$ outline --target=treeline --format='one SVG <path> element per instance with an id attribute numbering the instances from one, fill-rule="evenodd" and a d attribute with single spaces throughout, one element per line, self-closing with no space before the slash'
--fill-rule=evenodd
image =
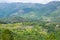
<path id="1" fill-rule="evenodd" d="M 3 24 L 14 23 L 26 22 L 39 22 L 41 20 L 35 20 L 26 18 L 18 17 L 8 17 L 6 18 L 0 18 L 0 24 Z"/>
<path id="2" fill-rule="evenodd" d="M 13 23 L 24 22 L 26 20 L 24 18 L 20 17 L 8 17 L 6 18 L 0 18 L 0 24 L 4 24 Z"/>

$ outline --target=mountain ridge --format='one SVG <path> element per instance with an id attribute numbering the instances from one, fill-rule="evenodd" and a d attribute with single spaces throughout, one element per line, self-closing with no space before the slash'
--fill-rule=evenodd
<path id="1" fill-rule="evenodd" d="M 44 17 L 44 16 L 47 17 L 48 20 L 51 17 L 54 19 L 56 17 L 60 16 L 59 14 L 60 14 L 59 11 L 60 9 L 59 8 L 60 8 L 60 1 L 53 1 L 46 4 L 39 4 L 39 3 L 0 3 L 0 18 L 10 18 L 11 19 L 10 17 L 12 17 L 12 19 L 16 17 L 19 19 L 19 17 L 22 17 L 23 18 L 26 19 L 26 20 L 29 19 L 29 20 L 40 20 L 42 17 Z M 57 11 L 57 14 L 55 13 Z M 52 16 L 55 15 L 55 16 Z M 59 9 L 59 10 L 58 9 Z M 16 20 L 17 20 L 17 19 Z"/>

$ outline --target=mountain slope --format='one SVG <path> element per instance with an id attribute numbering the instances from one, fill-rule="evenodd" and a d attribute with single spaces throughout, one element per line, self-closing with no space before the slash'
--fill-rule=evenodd
<path id="1" fill-rule="evenodd" d="M 34 20 L 43 20 L 43 18 L 47 18 L 48 19 L 52 18 L 52 20 L 56 18 L 55 17 L 57 18 L 60 17 L 60 1 L 54 1 L 50 2 L 47 4 L 32 3 L 0 3 L 0 17 L 1 19 L 4 18 L 2 19 L 6 18 L 10 18 L 8 19 L 13 20 L 15 18 L 19 18 L 14 20 L 17 20 L 21 18 L 24 18 L 21 20 L 31 20 L 29 21 Z"/>

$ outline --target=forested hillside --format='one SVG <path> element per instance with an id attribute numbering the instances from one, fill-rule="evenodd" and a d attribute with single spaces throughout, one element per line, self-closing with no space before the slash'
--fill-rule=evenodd
<path id="1" fill-rule="evenodd" d="M 0 3 L 0 20 L 7 21 L 11 22 L 9 20 L 9 19 L 14 22 L 13 20 L 15 20 L 15 23 L 18 19 L 18 22 L 22 20 L 27 21 L 34 21 L 32 20 L 36 21 L 39 20 L 37 21 L 46 20 L 44 19 L 45 17 L 47 21 L 48 20 L 54 21 L 58 21 L 56 19 L 60 20 L 60 19 L 57 18 L 60 18 L 59 15 L 60 17 L 60 1 L 53 1 L 51 2 L 50 2 L 46 4 L 32 3 L 18 3 L 20 2 L 14 3 Z M 4 19 L 6 20 L 3 20 Z"/>

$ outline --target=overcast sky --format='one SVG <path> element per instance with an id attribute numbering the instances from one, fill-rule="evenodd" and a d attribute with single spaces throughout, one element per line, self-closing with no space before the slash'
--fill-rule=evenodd
<path id="1" fill-rule="evenodd" d="M 0 0 L 0 4 L 2 1 L 3 3 L 6 2 L 10 3 L 11 2 L 19 2 L 30 3 L 43 3 L 43 4 L 47 3 L 51 1 L 60 1 L 60 0 Z"/>

